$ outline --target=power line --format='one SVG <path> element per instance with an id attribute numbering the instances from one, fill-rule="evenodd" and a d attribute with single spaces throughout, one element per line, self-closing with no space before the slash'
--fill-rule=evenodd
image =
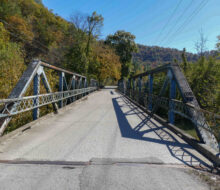
<path id="1" fill-rule="evenodd" d="M 27 42 L 28 41 L 15 34 L 9 31 L 7 31 L 8 33 L 16 38 L 18 38 L 23 41 Z M 39 47 L 32 44 L 28 44 L 31 46 L 42 51 L 46 54 L 48 54 L 48 52 L 44 50 L 39 48 Z M 59 59 L 59 56 L 58 58 L 55 54 L 54 57 L 57 57 L 55 58 Z M 57 66 L 57 64 L 55 63 L 52 64 L 55 66 Z"/>
<path id="2" fill-rule="evenodd" d="M 173 17 L 178 9 L 183 0 L 179 0 L 178 4 L 177 5 L 172 13 L 167 21 L 158 35 L 157 40 L 156 38 L 156 43 L 155 43 L 156 45 L 162 33 L 170 22 Z"/>
<path id="3" fill-rule="evenodd" d="M 193 19 L 202 9 L 202 7 L 203 9 L 205 5 L 206 6 L 209 1 L 210 0 L 203 0 L 198 6 L 192 13 L 179 28 L 173 33 L 168 40 L 168 44 L 174 40 L 176 36 L 176 34 L 181 33 L 181 32 L 184 28 L 185 27 L 190 23 Z"/>
<path id="4" fill-rule="evenodd" d="M 9 33 L 13 36 L 18 39 L 18 38 L 25 42 L 26 42 L 31 46 L 42 51 L 47 54 L 48 54 L 48 52 L 42 49 L 35 45 L 30 43 L 31 42 L 23 38 L 17 34 L 13 33 L 14 32 L 6 31 Z M 21 32 L 23 35 L 29 38 L 29 40 L 36 42 L 43 47 L 49 51 L 51 50 L 48 48 L 48 47 L 37 40 L 36 39 L 32 39 L 32 37 L 27 35 L 28 34 L 26 34 L 22 32 Z M 15 28 L 12 24 L 10 24 L 4 20 L 0 18 L 0 21 L 4 23 L 12 28 L 16 29 L 17 30 L 16 26 Z M 59 57 L 53 52 L 51 52 L 55 57 L 59 59 Z"/>
<path id="5" fill-rule="evenodd" d="M 201 5 L 199 5 L 197 10 L 193 12 L 195 13 L 191 14 L 190 18 L 189 16 L 188 18 L 178 29 L 175 33 L 176 34 L 181 32 L 182 29 L 183 31 L 184 27 L 185 26 L 191 22 L 196 15 L 198 15 L 198 14 L 202 9 L 203 8 L 207 5 L 208 1 L 208 0 L 205 2 L 205 0 L 202 0 L 204 1 L 199 4 Z M 173 40 L 174 40 L 176 36 L 174 34 L 174 37 L 169 39 L 168 43 L 169 43 Z"/>
<path id="6" fill-rule="evenodd" d="M 32 37 L 27 35 L 28 34 L 26 34 L 22 32 L 21 31 L 22 34 L 30 38 L 30 39 L 30 40 L 34 41 L 38 43 L 43 47 L 49 50 L 48 47 L 43 44 L 37 40 L 33 39 L 31 39 Z M 0 21 L 4 23 L 12 28 L 16 29 L 17 30 L 16 26 L 15 28 L 12 24 L 10 24 L 4 20 L 0 18 Z"/>
<path id="7" fill-rule="evenodd" d="M 195 0 L 191 0 L 191 1 L 188 5 L 183 11 L 182 13 L 177 19 L 175 23 L 174 25 L 173 23 L 174 28 L 182 18 L 187 11 L 191 6 L 194 1 Z M 159 45 L 162 44 L 162 43 L 167 37 L 168 34 L 168 37 L 170 33 L 171 35 L 173 28 L 171 27 L 167 34 L 160 42 Z"/>
<path id="8" fill-rule="evenodd" d="M 9 31 L 7 31 L 9 34 L 16 38 L 21 40 L 25 42 L 29 42 L 28 41 L 22 38 L 16 34 Z M 39 47 L 32 44 L 28 44 L 31 46 L 44 52 L 45 53 L 49 53 L 44 50 L 39 48 Z"/>

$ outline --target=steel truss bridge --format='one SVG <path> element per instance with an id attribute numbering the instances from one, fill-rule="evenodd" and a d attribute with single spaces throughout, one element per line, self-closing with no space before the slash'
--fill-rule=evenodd
<path id="1" fill-rule="evenodd" d="M 166 109 L 168 112 L 168 123 L 175 124 L 175 114 L 176 114 L 191 121 L 194 125 L 198 136 L 200 140 L 214 149 L 219 150 L 218 144 L 213 132 L 214 131 L 220 132 L 219 122 L 220 116 L 218 115 L 201 109 L 189 85 L 178 64 L 168 64 L 152 70 L 139 74 L 128 79 L 119 81 L 118 86 L 120 91 L 143 106 L 150 112 L 154 114 L 160 107 Z M 73 102 L 77 98 L 82 97 L 96 90 L 98 86 L 98 82 L 92 78 L 90 81 L 90 86 L 88 86 L 87 78 L 85 76 L 62 69 L 38 60 L 34 60 L 28 67 L 7 99 L 0 100 L 1 111 L 0 114 L 0 135 L 2 135 L 7 126 L 10 121 L 12 116 L 28 111 L 33 110 L 33 119 L 35 120 L 39 118 L 39 108 L 52 103 L 55 114 L 59 109 L 66 105 Z M 59 76 L 59 92 L 52 92 L 48 79 L 44 70 L 44 68 L 48 68 L 54 71 L 56 71 Z M 157 95 L 153 94 L 154 82 L 154 75 L 163 74 L 166 73 L 166 77 L 162 78 L 163 84 Z M 25 93 L 33 80 L 33 95 L 24 97 Z M 45 94 L 40 94 L 40 79 L 42 81 L 47 93 Z M 181 96 L 181 100 L 176 100 L 177 93 L 177 89 Z M 167 88 L 169 88 L 169 97 L 164 97 Z M 67 77 L 68 75 L 69 83 L 67 83 L 66 75 Z M 212 127 L 209 126 L 211 123 Z"/>
<path id="2" fill-rule="evenodd" d="M 147 185 L 152 185 L 151 189 L 161 189 L 169 181 L 167 189 L 177 189 L 181 186 L 190 189 L 206 189 L 203 184 L 199 184 L 190 176 L 181 171 L 181 165 L 188 166 L 202 170 L 219 171 L 220 163 L 218 142 L 220 129 L 220 115 L 201 109 L 187 81 L 178 64 L 167 64 L 123 80 L 118 81 L 117 89 L 110 88 L 100 89 L 97 80 L 89 79 L 85 76 L 54 66 L 39 60 L 35 60 L 30 63 L 7 99 L 0 99 L 0 102 L 0 188 L 23 189 L 33 188 L 33 184 L 43 184 L 51 189 L 67 189 L 75 187 L 79 189 L 126 189 L 132 188 L 142 184 L 140 189 L 147 189 Z M 26 114 L 33 116 L 31 122 L 7 134 L 4 134 L 12 119 Z M 185 119 L 190 122 L 190 126 L 194 126 L 198 139 L 194 138 L 177 127 L 179 121 L 184 123 Z M 47 174 L 36 176 L 36 166 Z M 16 178 L 28 180 L 27 184 L 22 183 Z M 148 183 L 141 184 L 143 175 Z M 55 114 L 44 115 L 46 111 L 51 112 Z M 24 167 L 27 163 L 31 167 Z M 15 168 L 13 173 L 11 167 Z"/>

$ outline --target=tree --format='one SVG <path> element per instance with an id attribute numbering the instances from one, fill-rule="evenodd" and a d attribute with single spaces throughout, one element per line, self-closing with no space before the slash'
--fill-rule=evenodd
<path id="1" fill-rule="evenodd" d="M 183 65 L 183 69 L 184 73 L 186 73 L 188 64 L 186 54 L 186 50 L 184 47 L 183 50 L 181 57 L 182 56 Z"/>
<path id="2" fill-rule="evenodd" d="M 86 72 L 86 67 L 87 59 L 85 54 L 84 47 L 82 43 L 73 43 L 73 45 L 69 48 L 68 52 L 65 57 L 66 57 L 66 68 L 73 71 L 78 73 L 85 74 Z"/>
<path id="3" fill-rule="evenodd" d="M 219 63 L 214 59 L 209 57 L 208 61 L 205 57 L 201 57 L 196 63 L 192 64 L 192 68 L 191 72 L 188 77 L 189 82 L 196 97 L 199 103 L 202 108 L 214 111 L 215 110 L 217 106 L 215 102 L 216 101 L 219 89 L 219 80 L 220 70 L 215 69 L 219 67 Z"/>
<path id="4" fill-rule="evenodd" d="M 25 66 L 23 62 L 24 61 L 22 55 L 19 45 L 10 41 L 10 37 L 9 34 L 0 21 L 0 98 L 7 98 L 10 93 L 21 76 L 25 68 Z"/>
<path id="5" fill-rule="evenodd" d="M 103 19 L 102 15 L 99 15 L 95 12 L 93 12 L 92 15 L 87 17 L 88 27 L 87 31 L 88 35 L 88 39 L 86 51 L 86 54 L 88 57 L 90 45 L 92 37 L 93 35 L 96 39 L 99 36 L 100 32 L 100 30 L 103 25 L 104 17 Z"/>
<path id="6" fill-rule="evenodd" d="M 36 3 L 41 4 L 42 4 L 42 0 L 34 0 Z"/>
<path id="7" fill-rule="evenodd" d="M 136 37 L 129 32 L 126 32 L 122 30 L 118 30 L 114 35 L 109 35 L 106 40 L 105 43 L 115 48 L 116 52 L 116 53 L 120 58 L 120 62 L 122 63 L 121 72 L 122 78 L 128 76 L 130 71 L 131 64 L 132 58 L 132 54 L 133 52 L 137 52 L 137 47 L 134 41 Z"/>
<path id="8" fill-rule="evenodd" d="M 8 23 L 10 24 L 8 28 L 8 29 L 12 34 L 13 32 L 13 36 L 10 37 L 16 42 L 20 42 L 24 40 L 29 42 L 30 43 L 33 39 L 34 35 L 32 31 L 31 30 L 30 26 L 28 26 L 28 23 L 23 19 L 17 16 L 10 16 L 8 19 Z"/>
<path id="9" fill-rule="evenodd" d="M 102 42 L 100 42 L 93 45 L 92 60 L 90 61 L 89 70 L 89 74 L 94 77 L 98 79 L 99 82 L 103 82 L 107 79 L 111 79 L 114 81 L 115 81 L 119 80 L 121 76 L 120 75 L 121 65 L 119 56 L 115 54 L 114 49 L 113 49 L 107 45 L 106 45 Z"/>
<path id="10" fill-rule="evenodd" d="M 87 59 L 89 58 L 89 54 L 90 50 L 91 42 L 93 38 L 97 39 L 100 34 L 101 26 L 102 28 L 104 19 L 102 16 L 103 15 L 99 15 L 95 12 L 93 12 L 91 16 L 88 16 L 84 14 L 80 13 L 76 13 L 71 16 L 71 22 L 73 23 L 77 30 L 77 32 L 79 35 L 79 40 L 84 41 L 86 37 L 87 40 L 85 48 L 85 52 Z M 89 64 L 88 60 L 85 66 L 86 75 L 88 72 Z M 84 35 L 87 34 L 87 36 Z"/>
<path id="11" fill-rule="evenodd" d="M 88 26 L 87 21 L 87 19 L 88 15 L 78 12 L 76 12 L 70 16 L 70 20 L 72 24 L 73 23 L 76 29 L 79 31 L 81 30 L 82 32 L 86 33 L 87 29 L 87 24 Z"/>
<path id="12" fill-rule="evenodd" d="M 201 29 L 199 32 L 200 37 L 196 43 L 195 44 L 195 48 L 197 52 L 200 57 L 205 55 L 204 54 L 204 53 L 207 49 L 206 44 L 208 39 L 207 38 L 204 34 L 203 30 Z"/>

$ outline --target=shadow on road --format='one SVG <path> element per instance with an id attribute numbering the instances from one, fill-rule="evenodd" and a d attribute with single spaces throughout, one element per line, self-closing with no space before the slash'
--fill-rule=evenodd
<path id="1" fill-rule="evenodd" d="M 120 97 L 114 98 L 112 100 L 117 119 L 121 133 L 122 137 L 151 142 L 166 145 L 171 155 L 180 161 L 184 164 L 191 167 L 204 170 L 213 168 L 207 164 L 189 151 L 192 147 L 186 143 L 179 142 L 174 136 L 165 129 L 166 127 L 160 125 L 160 126 L 153 122 L 150 116 L 146 116 L 146 114 L 139 109 L 133 104 L 124 97 Z M 141 122 L 136 126 L 132 126 L 127 119 L 126 116 L 133 114 L 140 118 Z M 145 137 L 144 135 L 147 133 L 152 133 L 152 132 L 156 134 L 158 138 Z M 130 110 L 123 113 L 122 107 L 127 106 Z M 146 129 L 141 131 L 143 127 Z"/>

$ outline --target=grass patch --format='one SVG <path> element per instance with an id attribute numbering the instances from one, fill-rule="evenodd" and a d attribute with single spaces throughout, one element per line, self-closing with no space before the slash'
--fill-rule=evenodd
<path id="1" fill-rule="evenodd" d="M 195 128 L 191 121 L 190 121 L 186 119 L 182 120 L 177 120 L 175 124 L 176 126 L 190 135 L 194 137 L 198 140 L 199 140 L 199 139 L 196 132 Z"/>

